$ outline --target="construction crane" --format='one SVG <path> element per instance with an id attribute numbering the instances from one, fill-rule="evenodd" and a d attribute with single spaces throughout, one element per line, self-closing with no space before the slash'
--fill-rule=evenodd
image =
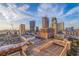
<path id="1" fill-rule="evenodd" d="M 11 25 L 10 33 L 12 34 L 13 30 L 14 32 L 13 24 L 9 24 Z"/>
<path id="2" fill-rule="evenodd" d="M 13 24 L 12 23 L 11 25 L 13 32 L 14 30 Z"/>

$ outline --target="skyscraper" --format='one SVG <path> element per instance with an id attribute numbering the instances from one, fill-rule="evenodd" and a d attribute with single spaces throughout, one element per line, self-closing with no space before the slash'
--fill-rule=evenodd
<path id="1" fill-rule="evenodd" d="M 58 23 L 58 32 L 59 32 L 62 31 L 60 32 L 64 31 L 64 22 L 60 22 L 62 23 Z"/>
<path id="2" fill-rule="evenodd" d="M 20 35 L 26 34 L 25 33 L 25 24 L 20 24 L 19 29 Z"/>
<path id="3" fill-rule="evenodd" d="M 52 19 L 51 27 L 54 31 L 55 35 L 57 32 L 57 19 L 58 18 L 54 17 Z"/>
<path id="4" fill-rule="evenodd" d="M 49 19 L 46 17 L 42 17 L 42 28 L 49 28 Z"/>
<path id="5" fill-rule="evenodd" d="M 47 39 L 54 36 L 54 33 L 52 29 L 50 28 L 49 27 L 49 21 L 48 17 L 42 17 L 42 27 L 39 31 L 38 33 L 38 37 L 45 39 Z"/>
<path id="6" fill-rule="evenodd" d="M 40 31 L 39 30 L 39 27 L 37 25 L 36 27 L 36 32 Z"/>
<path id="7" fill-rule="evenodd" d="M 30 31 L 33 32 L 35 31 L 35 21 L 30 21 Z"/>

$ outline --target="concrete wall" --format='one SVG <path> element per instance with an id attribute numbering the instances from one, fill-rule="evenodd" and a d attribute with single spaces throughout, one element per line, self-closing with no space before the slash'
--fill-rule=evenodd
<path id="1" fill-rule="evenodd" d="M 70 48 L 70 42 L 66 41 L 58 40 L 55 39 L 50 41 L 49 42 L 42 45 L 33 49 L 33 51 L 38 53 L 42 51 L 42 50 L 47 48 L 53 44 L 54 43 L 59 45 L 63 47 L 64 47 L 59 56 L 65 56 L 67 52 Z"/>

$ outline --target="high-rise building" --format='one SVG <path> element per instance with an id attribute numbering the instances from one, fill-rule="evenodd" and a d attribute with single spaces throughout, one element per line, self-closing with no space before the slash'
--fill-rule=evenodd
<path id="1" fill-rule="evenodd" d="M 55 35 L 57 32 L 57 19 L 58 18 L 54 17 L 52 19 L 51 27 L 54 31 Z"/>
<path id="2" fill-rule="evenodd" d="M 45 39 L 47 39 L 54 36 L 54 34 L 53 29 L 49 28 L 49 21 L 48 17 L 42 17 L 42 29 L 40 29 L 38 33 L 38 37 Z"/>
<path id="3" fill-rule="evenodd" d="M 19 29 L 20 35 L 26 34 L 25 33 L 26 30 L 25 29 L 25 24 L 20 24 Z"/>
<path id="4" fill-rule="evenodd" d="M 40 31 L 39 30 L 39 27 L 37 25 L 36 27 L 36 32 Z"/>
<path id="5" fill-rule="evenodd" d="M 49 28 L 49 19 L 46 17 L 42 17 L 42 28 Z"/>
<path id="6" fill-rule="evenodd" d="M 57 27 L 58 25 L 57 31 L 59 32 L 63 32 L 64 30 L 64 22 L 60 22 L 62 23 L 58 23 L 58 24 Z"/>
<path id="7" fill-rule="evenodd" d="M 35 21 L 30 21 L 30 31 L 33 32 L 35 31 Z"/>

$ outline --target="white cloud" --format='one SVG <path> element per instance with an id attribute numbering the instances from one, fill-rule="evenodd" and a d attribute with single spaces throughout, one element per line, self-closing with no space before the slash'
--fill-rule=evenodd
<path id="1" fill-rule="evenodd" d="M 61 17 L 64 19 L 66 27 L 70 27 L 73 26 L 75 28 L 79 28 L 78 24 L 79 26 L 79 6 L 75 7 L 69 10 L 69 11 Z"/>
<path id="2" fill-rule="evenodd" d="M 58 21 L 64 21 L 65 23 L 65 25 L 69 27 L 70 26 L 74 26 L 75 28 L 79 28 L 78 24 L 79 25 L 78 21 L 79 23 L 79 6 L 75 7 L 70 10 L 65 14 L 64 15 L 64 11 L 66 6 L 65 4 L 59 5 L 61 4 L 40 4 L 40 6 L 38 8 L 38 15 L 42 17 L 43 16 L 47 16 L 51 17 L 56 16 L 58 19 Z"/>
<path id="3" fill-rule="evenodd" d="M 70 16 L 75 15 L 73 16 L 78 15 L 79 15 L 79 6 L 78 6 L 76 7 L 75 7 L 70 10 L 64 15 L 62 16 Z"/>
<path id="4" fill-rule="evenodd" d="M 72 27 L 73 26 L 75 28 L 79 28 L 79 17 L 74 19 L 69 19 L 65 22 L 65 26 L 68 27 Z M 68 22 L 68 20 L 69 20 L 69 21 Z"/>
<path id="5" fill-rule="evenodd" d="M 11 24 L 14 22 L 15 22 L 18 20 L 19 21 L 20 20 L 27 19 L 31 19 L 32 17 L 29 13 L 25 13 L 22 11 L 25 11 L 27 7 L 26 8 L 24 6 L 26 5 L 19 7 L 20 8 L 25 8 L 23 10 L 18 9 L 18 6 L 17 8 L 16 4 L 7 4 L 3 3 L 5 4 L 0 4 L 0 25 L 1 23 L 4 24 L 2 23 L 10 25 Z M 7 25 L 3 26 L 8 28 L 8 26 Z M 13 23 L 15 24 L 17 23 Z M 0 26 L 2 26 L 1 24 Z M 26 12 L 27 12 L 27 11 L 26 10 Z"/>
<path id="6" fill-rule="evenodd" d="M 0 14 L 1 12 L 3 16 L 9 21 L 9 20 L 12 21 L 22 19 L 26 17 L 28 20 L 28 18 L 32 18 L 33 17 L 28 14 L 25 14 L 20 11 L 15 4 L 7 4 L 8 7 L 3 6 L 5 5 L 0 4 L 1 9 L 0 7 Z M 18 7 L 20 8 L 26 8 L 24 7 L 20 6 L 22 7 Z M 25 5 L 24 4 L 24 6 L 25 6 Z M 25 10 L 26 9 L 24 9 L 24 10 Z"/>
<path id="7" fill-rule="evenodd" d="M 40 4 L 40 6 L 38 8 L 38 15 L 41 16 L 45 16 L 54 17 L 52 16 L 60 17 L 62 14 L 63 16 L 65 5 L 61 6 L 57 6 L 60 4 Z"/>
<path id="8" fill-rule="evenodd" d="M 18 8 L 18 9 L 25 12 L 25 11 L 29 9 L 30 6 L 26 4 L 23 5 Z"/>
<path id="9" fill-rule="evenodd" d="M 23 20 L 23 19 L 27 19 L 28 20 L 28 19 L 34 19 L 35 20 L 36 19 L 37 20 L 38 17 L 37 16 L 41 16 L 42 17 L 43 16 L 53 17 L 53 16 L 56 16 L 58 18 L 58 21 L 60 19 L 61 22 L 63 20 L 66 21 L 66 24 L 67 26 L 75 26 L 78 27 L 79 24 L 78 23 L 79 22 L 79 6 L 76 7 L 75 8 L 73 8 L 67 12 L 66 14 L 64 14 L 65 6 L 67 5 L 63 4 L 61 5 L 61 4 L 55 4 L 55 3 L 54 4 L 46 4 L 44 3 L 44 4 L 41 4 L 38 6 L 37 13 L 36 15 L 34 15 L 33 14 L 31 15 L 31 13 L 30 12 L 27 12 L 28 9 L 31 7 L 28 5 L 27 4 L 21 5 L 21 6 L 17 7 L 17 5 L 16 4 L 6 4 L 4 3 L 4 4 L 0 4 L 0 24 L 2 23 L 2 24 L 4 24 L 5 26 L 4 27 L 8 26 L 8 25 L 5 25 L 5 24 L 8 24 L 8 23 L 14 23 L 15 22 L 17 23 L 16 21 Z M 71 20 L 71 19 L 68 18 L 68 17 L 74 17 L 74 16 L 77 16 L 75 18 Z M 34 18 L 33 16 L 37 17 L 35 19 Z M 6 23 L 6 20 L 8 23 Z M 0 25 L 1 27 L 2 25 Z M 68 20 L 70 20 L 68 21 Z M 40 19 L 40 18 L 39 18 Z M 10 24 L 9 24 L 10 25 Z M 17 24 L 16 24 L 17 25 Z M 28 26 L 27 27 L 28 27 Z"/>

